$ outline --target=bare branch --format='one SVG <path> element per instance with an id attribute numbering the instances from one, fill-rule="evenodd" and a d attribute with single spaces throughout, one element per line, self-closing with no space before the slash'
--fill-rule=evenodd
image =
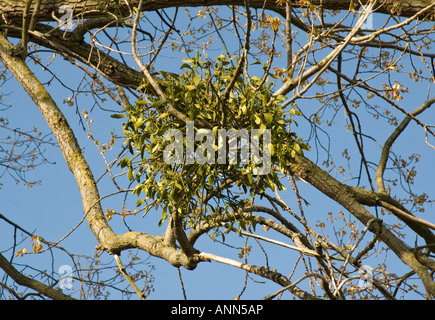
<path id="1" fill-rule="evenodd" d="M 62 291 L 54 289 L 53 287 L 47 285 L 36 280 L 25 276 L 14 267 L 12 265 L 0 252 L 0 268 L 4 270 L 17 284 L 25 286 L 34 290 L 50 298 L 58 300 L 75 300 L 70 296 L 63 294 Z"/>
<path id="2" fill-rule="evenodd" d="M 120 272 L 125 278 L 132 287 L 138 296 L 141 300 L 145 300 L 144 292 L 141 292 L 137 286 L 135 282 L 128 274 L 124 266 L 123 265 L 121 260 L 118 254 L 114 254 L 114 257 L 118 266 Z"/>
<path id="3" fill-rule="evenodd" d="M 286 289 L 290 291 L 295 295 L 304 300 L 317 300 L 319 299 L 295 286 L 289 286 L 291 285 L 287 279 L 279 273 L 273 270 L 271 271 L 266 268 L 246 264 L 227 258 L 219 256 L 209 253 L 201 252 L 199 254 L 199 258 L 204 261 L 208 261 L 211 260 L 238 268 L 242 269 L 251 273 L 253 273 L 265 278 L 267 278 L 281 285 L 286 287 Z"/>
<path id="4" fill-rule="evenodd" d="M 435 103 L 435 97 L 426 101 L 418 108 L 406 116 L 402 122 L 398 125 L 394 131 L 386 141 L 384 144 L 380 158 L 376 174 L 376 181 L 378 192 L 382 193 L 386 193 L 384 182 L 384 173 L 389 156 L 390 151 L 392 146 L 395 141 L 399 136 L 405 129 L 411 120 L 413 118 L 414 118 L 430 107 Z"/>

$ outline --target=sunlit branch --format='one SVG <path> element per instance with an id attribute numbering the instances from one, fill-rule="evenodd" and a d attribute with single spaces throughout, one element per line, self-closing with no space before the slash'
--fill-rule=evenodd
<path id="1" fill-rule="evenodd" d="M 200 259 L 204 261 L 208 261 L 212 260 L 220 263 L 229 265 L 258 275 L 262 277 L 267 278 L 287 288 L 284 290 L 289 290 L 295 295 L 305 300 L 317 300 L 319 299 L 293 285 L 292 286 L 286 278 L 274 270 L 270 270 L 267 268 L 250 265 L 243 263 L 239 262 L 235 260 L 219 256 L 211 253 L 201 252 L 199 255 Z"/>
<path id="2" fill-rule="evenodd" d="M 130 277 L 122 263 L 122 262 L 118 254 L 114 254 L 114 257 L 118 266 L 120 272 L 125 278 L 134 290 L 138 296 L 141 300 L 145 300 L 145 297 L 144 292 L 140 291 L 140 290 L 137 286 L 134 280 Z"/>

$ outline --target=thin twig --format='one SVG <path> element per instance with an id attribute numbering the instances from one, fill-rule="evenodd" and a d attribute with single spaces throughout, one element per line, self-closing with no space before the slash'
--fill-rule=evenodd
<path id="1" fill-rule="evenodd" d="M 114 257 L 117 263 L 119 270 L 121 273 L 132 287 L 141 300 L 146 300 L 145 297 L 145 293 L 140 291 L 133 279 L 130 277 L 126 271 L 125 267 L 124 267 L 120 258 L 118 254 L 114 254 Z"/>

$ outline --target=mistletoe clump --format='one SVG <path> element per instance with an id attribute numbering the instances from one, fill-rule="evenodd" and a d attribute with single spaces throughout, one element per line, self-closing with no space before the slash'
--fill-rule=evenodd
<path id="1" fill-rule="evenodd" d="M 235 58 L 228 58 L 224 55 L 218 56 L 215 62 L 204 61 L 199 54 L 194 58 L 184 60 L 181 66 L 182 74 L 177 74 L 161 71 L 157 80 L 165 95 L 165 100 L 154 91 L 150 83 L 146 81 L 139 88 L 143 93 L 143 98 L 127 108 L 124 117 L 128 118 L 123 128 L 126 143 L 132 155 L 120 161 L 120 166 L 128 169 L 128 178 L 136 183 L 133 193 L 139 195 L 138 206 L 146 202 L 146 211 L 153 206 L 159 206 L 162 210 L 161 223 L 175 212 L 187 223 L 193 226 L 209 217 L 211 213 L 226 214 L 239 211 L 256 195 L 260 195 L 267 189 L 284 188 L 278 177 L 280 170 L 284 170 L 297 154 L 302 154 L 302 149 L 309 149 L 293 132 L 289 132 L 289 125 L 294 121 L 292 117 L 299 114 L 294 108 L 284 111 L 281 105 L 285 97 L 272 95 L 274 84 L 270 81 L 271 75 L 248 78 L 234 63 Z M 168 113 L 167 107 L 169 103 L 190 120 L 182 121 Z M 244 228 L 246 221 L 238 220 L 240 228 Z"/>

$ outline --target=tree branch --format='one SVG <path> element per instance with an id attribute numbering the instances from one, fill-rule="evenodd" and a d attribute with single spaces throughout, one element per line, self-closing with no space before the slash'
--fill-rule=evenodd
<path id="1" fill-rule="evenodd" d="M 121 273 L 132 287 L 141 300 L 145 300 L 145 296 L 143 292 L 141 292 L 132 278 L 130 277 L 126 271 L 118 254 L 114 254 L 114 257 L 118 266 L 119 270 Z"/>
<path id="2" fill-rule="evenodd" d="M 87 17 L 104 16 L 104 12 L 115 10 L 124 15 L 129 13 L 131 7 L 138 7 L 140 0 L 121 1 L 115 0 L 108 0 L 103 3 L 98 0 L 88 0 L 84 1 L 68 0 L 47 0 L 42 3 L 37 17 L 39 21 L 53 21 L 52 12 L 57 12 L 62 5 L 70 5 L 74 10 L 74 16 Z M 203 0 L 168 0 L 164 1 L 150 0 L 143 1 L 142 11 L 151 11 L 173 7 L 188 7 L 244 5 L 244 0 L 217 0 L 213 1 Z M 431 0 L 407 0 L 399 2 L 396 0 L 383 0 L 377 8 L 377 12 L 382 13 L 399 15 L 405 17 L 410 17 L 431 4 Z M 23 14 L 25 5 L 25 1 L 9 0 L 0 0 L 0 15 L 5 15 L 11 20 L 20 20 Z M 320 6 L 324 9 L 335 10 L 348 10 L 353 2 L 350 0 L 311 0 L 310 3 L 315 6 Z M 250 7 L 258 9 L 266 9 L 274 11 L 285 17 L 285 6 L 278 5 L 276 1 L 250 0 Z M 306 7 L 306 2 L 293 2 L 292 6 L 295 8 L 302 8 Z M 369 0 L 358 1 L 363 5 L 367 4 Z"/>
<path id="3" fill-rule="evenodd" d="M 57 290 L 52 287 L 38 281 L 34 279 L 29 278 L 25 276 L 15 268 L 13 266 L 0 252 L 0 268 L 4 270 L 17 284 L 30 288 L 52 299 L 57 300 L 75 300 L 71 296 L 63 294 L 61 290 Z"/>
<path id="4" fill-rule="evenodd" d="M 363 206 L 357 199 L 351 187 L 346 186 L 333 178 L 326 172 L 306 158 L 302 156 L 297 156 L 295 163 L 291 165 L 291 171 L 295 173 L 326 195 L 340 204 L 359 220 L 366 225 L 375 218 L 370 212 L 366 210 Z M 379 236 L 379 239 L 383 241 L 388 247 L 392 249 L 401 260 L 416 272 L 422 281 L 430 297 L 435 297 L 435 283 L 425 267 L 419 261 L 411 249 L 401 240 L 397 237 L 387 228 L 381 223 L 372 224 L 368 227 L 370 231 Z"/>
<path id="5" fill-rule="evenodd" d="M 389 156 L 390 150 L 392 146 L 395 141 L 404 130 L 412 119 L 430 107 L 435 103 L 435 97 L 426 101 L 418 108 L 406 116 L 403 121 L 399 124 L 384 144 L 381 154 L 375 178 L 379 194 L 380 193 L 386 193 L 383 176 Z"/>
<path id="6" fill-rule="evenodd" d="M 83 208 L 90 228 L 99 242 L 106 251 L 112 254 L 118 254 L 123 250 L 131 248 L 140 248 L 177 266 L 181 265 L 189 269 L 195 268 L 197 261 L 179 252 L 175 248 L 164 245 L 162 236 L 152 236 L 142 233 L 129 232 L 123 235 L 116 235 L 111 228 L 104 215 L 100 202 L 99 192 L 94 178 L 90 168 L 83 155 L 73 132 L 64 116 L 48 92 L 28 67 L 23 60 L 12 55 L 14 47 L 0 32 L 0 58 L 3 63 L 12 73 L 32 99 L 42 114 L 57 140 L 68 167 L 75 177 L 82 199 Z"/>
<path id="7" fill-rule="evenodd" d="M 207 261 L 211 260 L 245 270 L 245 271 L 256 274 L 264 278 L 266 278 L 286 288 L 296 296 L 304 300 L 319 300 L 318 298 L 302 290 L 295 286 L 291 286 L 291 282 L 285 277 L 281 274 L 273 270 L 269 270 L 268 268 L 245 264 L 231 259 L 204 252 L 199 253 L 199 258 L 203 261 Z"/>
<path id="8" fill-rule="evenodd" d="M 346 36 L 341 44 L 337 45 L 337 47 L 329 53 L 326 57 L 296 78 L 291 78 L 280 88 L 274 93 L 274 96 L 285 95 L 295 88 L 299 84 L 305 81 L 311 77 L 311 76 L 316 75 L 312 81 L 290 99 L 286 101 L 283 105 L 284 106 L 289 104 L 295 100 L 308 90 L 316 81 L 320 76 L 329 66 L 334 60 L 346 47 L 350 43 L 352 39 L 358 32 L 362 25 L 368 17 L 374 5 L 374 0 L 371 0 L 368 5 L 365 11 L 361 15 L 355 25 L 352 29 Z"/>

